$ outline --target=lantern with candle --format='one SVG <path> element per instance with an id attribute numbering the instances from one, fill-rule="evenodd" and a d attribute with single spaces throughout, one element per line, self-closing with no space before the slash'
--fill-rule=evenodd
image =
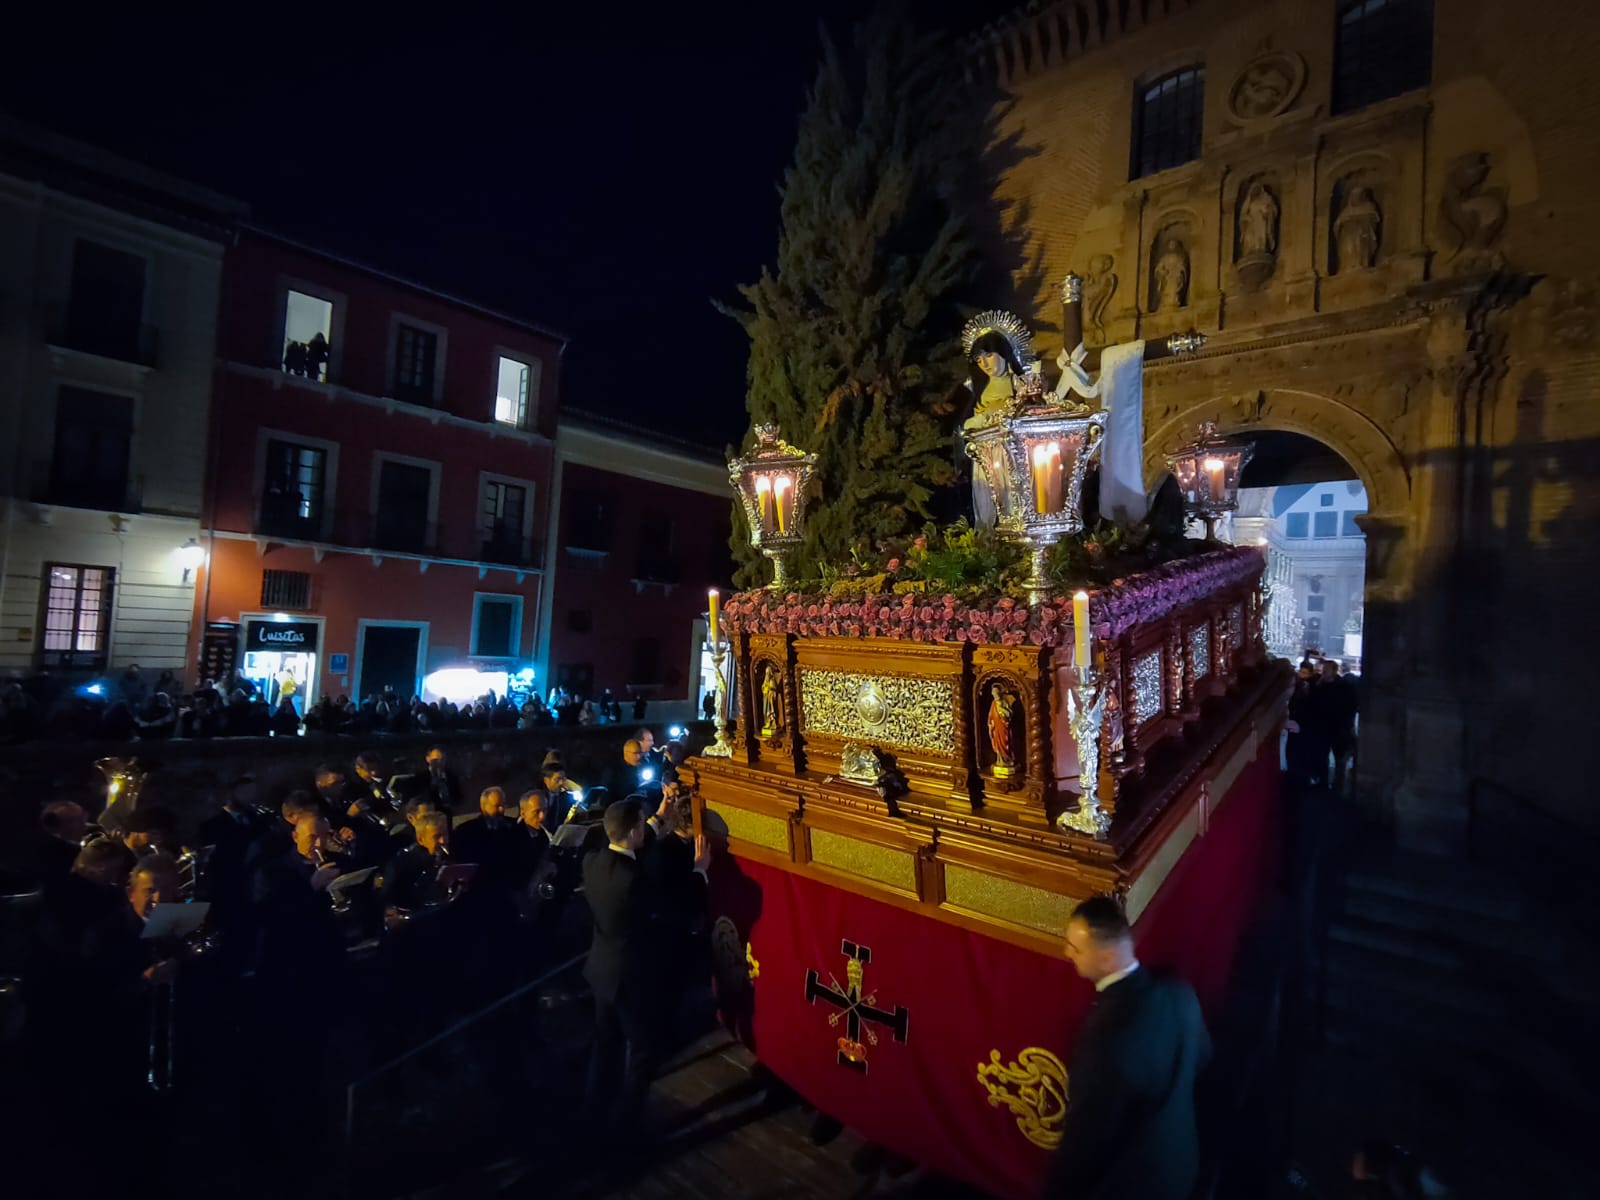
<path id="1" fill-rule="evenodd" d="M 1217 432 L 1214 422 L 1200 423 L 1195 440 L 1167 458 L 1168 465 L 1178 485 L 1187 514 L 1205 521 L 1207 540 L 1216 540 L 1217 521 L 1225 514 L 1237 509 L 1240 475 L 1254 452 L 1251 443 L 1224 437 Z"/>
<path id="2" fill-rule="evenodd" d="M 789 585 L 785 555 L 800 545 L 803 533 L 806 500 L 817 457 L 785 443 L 776 424 L 756 425 L 754 446 L 729 464 L 730 479 L 745 511 L 752 545 L 774 563 L 774 576 L 771 587 L 781 590 Z"/>
<path id="3" fill-rule="evenodd" d="M 1032 604 L 1048 598 L 1051 589 L 1044 570 L 1046 552 L 1059 538 L 1082 531 L 1081 491 L 1085 473 L 1098 448 L 1105 421 L 1104 413 L 1093 413 L 1044 389 L 1028 332 L 1019 320 L 1007 313 L 984 313 L 972 319 L 962 333 L 969 356 L 981 339 L 999 334 L 1011 342 L 1013 359 L 1026 365 L 1009 403 L 978 412 L 962 429 L 966 451 L 975 463 L 975 482 L 995 509 L 997 531 L 1028 546 L 1032 565 L 1027 587 Z"/>

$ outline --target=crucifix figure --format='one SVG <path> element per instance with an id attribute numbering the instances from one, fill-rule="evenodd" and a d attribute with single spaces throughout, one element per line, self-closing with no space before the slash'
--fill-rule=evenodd
<path id="1" fill-rule="evenodd" d="M 846 1033 L 837 1039 L 837 1062 L 849 1069 L 865 1074 L 868 1066 L 863 1038 L 871 1045 L 877 1045 L 878 1037 L 874 1025 L 889 1030 L 895 1042 L 905 1044 L 908 1033 L 908 1009 L 897 1005 L 892 1011 L 877 1007 L 875 993 L 862 994 L 864 968 L 871 960 L 871 950 L 846 939 L 841 942 L 841 952 L 847 959 L 847 982 L 843 986 L 830 974 L 829 985 L 823 985 L 816 970 L 807 970 L 806 997 L 808 1003 L 823 1002 L 836 1010 L 827 1017 L 830 1027 L 837 1028 L 843 1021 Z"/>

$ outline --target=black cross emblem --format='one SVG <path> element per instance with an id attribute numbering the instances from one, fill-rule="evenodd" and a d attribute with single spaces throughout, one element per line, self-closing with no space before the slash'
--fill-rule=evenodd
<path id="1" fill-rule="evenodd" d="M 846 939 L 841 942 L 841 953 L 847 958 L 847 983 L 842 986 L 830 973 L 830 985 L 823 985 L 816 970 L 807 970 L 806 997 L 808 1004 L 821 1000 L 836 1009 L 828 1018 L 829 1025 L 836 1028 L 841 1020 L 845 1023 L 845 1036 L 839 1038 L 837 1060 L 840 1065 L 864 1074 L 868 1066 L 862 1041 L 863 1033 L 870 1044 L 876 1045 L 878 1040 L 873 1024 L 888 1029 L 897 1043 L 906 1043 L 908 1030 L 908 1009 L 898 1005 L 891 1012 L 876 1006 L 876 993 L 863 994 L 862 979 L 865 965 L 871 962 L 871 950 Z"/>

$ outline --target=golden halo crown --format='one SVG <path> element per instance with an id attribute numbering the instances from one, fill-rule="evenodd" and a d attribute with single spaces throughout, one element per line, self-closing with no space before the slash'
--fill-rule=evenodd
<path id="1" fill-rule="evenodd" d="M 964 356 L 970 359 L 976 341 L 987 334 L 998 333 L 1006 338 L 1011 347 L 1018 366 L 1025 372 L 1036 359 L 1031 333 L 1025 324 L 1014 314 L 1001 310 L 989 310 L 977 314 L 967 321 L 962 330 L 962 344 Z"/>

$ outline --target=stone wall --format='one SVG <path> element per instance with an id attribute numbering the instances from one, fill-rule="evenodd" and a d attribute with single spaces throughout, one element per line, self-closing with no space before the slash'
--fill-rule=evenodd
<path id="1" fill-rule="evenodd" d="M 1584 671 L 1557 671 L 1545 644 L 1579 640 L 1600 568 L 1587 520 L 1600 506 L 1600 403 L 1600 160 L 1591 152 L 1600 102 L 1600 6 L 1576 6 L 1557 15 L 1483 0 L 1435 0 L 1431 85 L 1342 115 L 1331 115 L 1336 0 L 1195 0 L 1194 4 L 1121 0 L 1103 25 L 1083 3 L 1050 3 L 1015 21 L 973 63 L 1008 91 L 1000 127 L 1019 149 L 998 190 L 1029 247 L 1011 300 L 1039 331 L 1043 358 L 1056 355 L 1060 280 L 1070 270 L 1085 276 L 1085 339 L 1093 346 L 1198 327 L 1213 338 L 1202 355 L 1151 367 L 1146 380 L 1147 485 L 1160 483 L 1164 457 L 1208 418 L 1228 432 L 1281 429 L 1316 437 L 1347 460 L 1369 493 L 1365 660 L 1369 697 L 1363 720 L 1360 772 L 1364 797 L 1417 845 L 1458 846 L 1475 807 L 1486 821 L 1513 822 L 1535 807 L 1565 822 L 1600 825 L 1579 773 Z M 1128 179 L 1136 84 L 1196 63 L 1206 70 L 1200 159 L 1153 175 Z"/>

